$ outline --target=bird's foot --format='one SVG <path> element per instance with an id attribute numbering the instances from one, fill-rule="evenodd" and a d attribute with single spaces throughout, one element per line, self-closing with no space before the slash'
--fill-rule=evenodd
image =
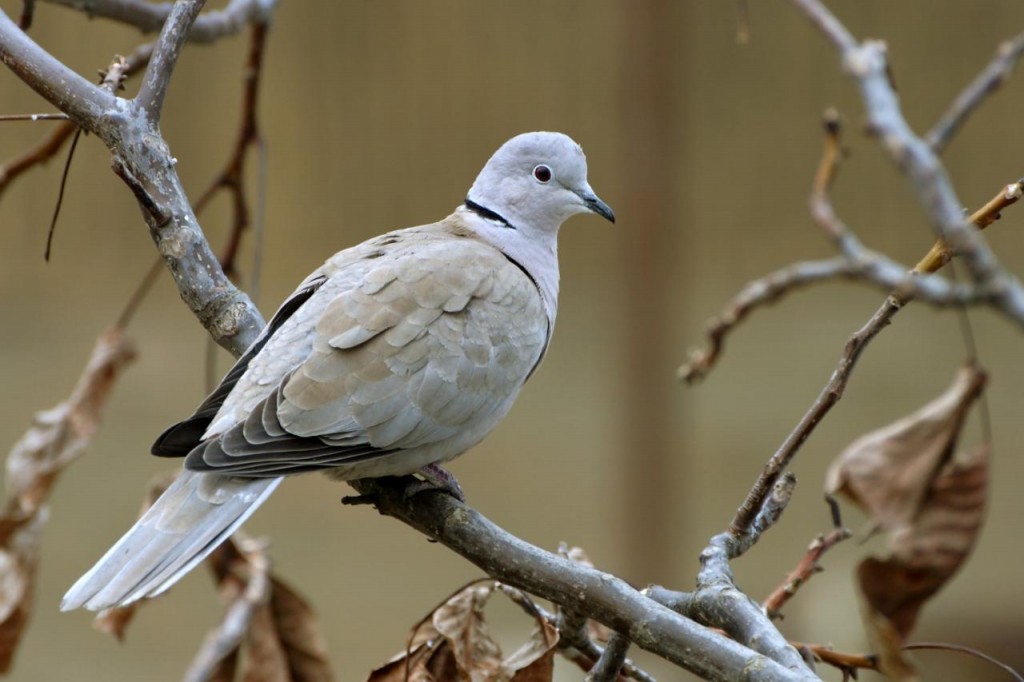
<path id="1" fill-rule="evenodd" d="M 465 503 L 465 495 L 463 489 L 454 475 L 439 464 L 431 463 L 415 472 L 424 479 L 406 486 L 405 495 L 409 497 L 425 490 L 438 490 L 448 494 L 461 502 Z"/>

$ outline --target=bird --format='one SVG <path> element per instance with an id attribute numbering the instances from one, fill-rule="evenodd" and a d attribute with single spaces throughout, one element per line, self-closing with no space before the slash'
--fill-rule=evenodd
<path id="1" fill-rule="evenodd" d="M 615 214 L 588 184 L 586 158 L 579 144 L 561 132 L 531 132 L 512 137 L 490 157 L 455 211 L 439 222 L 389 232 L 336 253 L 298 285 L 256 339 L 192 416 L 162 432 L 151 449 L 154 455 L 184 458 L 183 471 L 155 503 L 65 595 L 60 609 L 104 610 L 162 594 L 227 539 L 271 494 L 287 476 L 318 470 L 339 481 L 416 474 L 424 485 L 440 487 L 461 498 L 461 487 L 441 465 L 475 446 L 499 424 L 546 353 L 555 324 L 559 285 L 557 238 L 560 226 L 573 215 L 590 212 L 615 223 Z"/>

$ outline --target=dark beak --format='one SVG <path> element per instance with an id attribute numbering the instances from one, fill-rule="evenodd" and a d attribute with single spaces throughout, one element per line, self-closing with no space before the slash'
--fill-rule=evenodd
<path id="1" fill-rule="evenodd" d="M 603 217 L 613 223 L 615 223 L 615 216 L 613 210 L 604 202 L 593 193 L 581 193 L 580 196 L 587 208 L 593 212 Z"/>

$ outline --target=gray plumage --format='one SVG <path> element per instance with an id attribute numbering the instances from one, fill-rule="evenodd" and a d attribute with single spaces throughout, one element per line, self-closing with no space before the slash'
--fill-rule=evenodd
<path id="1" fill-rule="evenodd" d="M 104 609 L 162 593 L 225 539 L 268 497 L 286 475 L 318 470 L 340 480 L 410 474 L 426 466 L 451 460 L 483 439 L 507 413 L 522 386 L 544 356 L 555 321 L 558 289 L 557 231 L 570 215 L 590 210 L 614 221 L 613 213 L 589 188 L 583 151 L 569 137 L 556 133 L 528 133 L 511 139 L 492 156 L 469 191 L 466 203 L 440 222 L 384 234 L 334 255 L 290 295 L 263 333 L 191 418 L 167 430 L 153 447 L 156 454 L 185 457 L 185 470 L 144 516 L 67 592 L 61 608 Z"/>

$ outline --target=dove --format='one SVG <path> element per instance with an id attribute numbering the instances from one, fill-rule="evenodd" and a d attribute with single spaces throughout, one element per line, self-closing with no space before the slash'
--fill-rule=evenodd
<path id="1" fill-rule="evenodd" d="M 135 524 L 67 593 L 60 608 L 102 610 L 161 594 L 212 552 L 259 507 L 288 475 L 319 471 L 339 480 L 418 474 L 425 485 L 440 486 L 461 497 L 456 479 L 440 466 L 479 443 L 502 419 L 546 353 L 555 323 L 559 284 L 557 237 L 560 226 L 573 215 L 590 212 L 615 222 L 613 211 L 588 185 L 585 153 L 569 136 L 551 131 L 514 136 L 492 155 L 472 185 L 464 202 L 440 222 L 390 232 L 335 254 L 298 286 L 247 350 L 191 417 L 167 429 L 152 446 L 154 455 L 184 458 L 184 470 Z"/>

